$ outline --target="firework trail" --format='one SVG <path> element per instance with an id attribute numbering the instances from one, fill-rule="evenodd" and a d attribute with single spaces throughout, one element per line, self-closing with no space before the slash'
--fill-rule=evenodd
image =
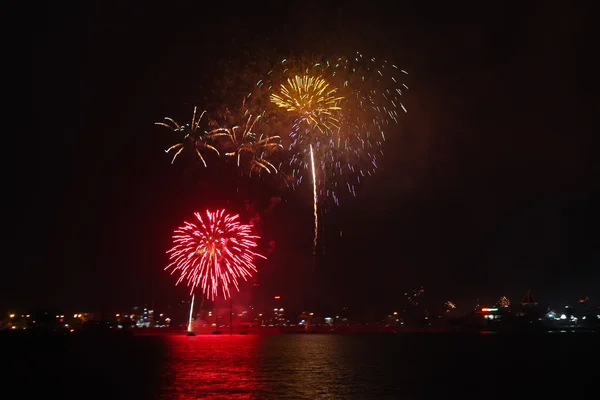
<path id="1" fill-rule="evenodd" d="M 260 238 L 253 234 L 253 226 L 241 224 L 238 220 L 239 215 L 226 214 L 224 210 L 213 212 L 207 210 L 205 214 L 195 213 L 196 223 L 185 222 L 183 226 L 175 231 L 173 237 L 174 246 L 167 252 L 170 256 L 171 263 L 165 269 L 173 268 L 171 274 L 179 271 L 180 275 L 176 285 L 186 280 L 192 295 L 196 288 L 200 287 L 204 295 L 212 300 L 220 294 L 226 299 L 231 296 L 231 284 L 239 291 L 238 279 L 247 280 L 256 270 L 254 263 L 255 258 L 267 258 L 251 250 L 257 246 L 256 240 Z"/>
<path id="2" fill-rule="evenodd" d="M 196 120 L 197 108 L 195 106 L 190 124 L 180 124 L 170 117 L 164 117 L 165 122 L 156 122 L 155 125 L 163 126 L 177 133 L 183 134 L 183 140 L 180 142 L 168 148 L 165 152 L 168 153 L 173 150 L 177 150 L 176 151 L 171 162 L 173 164 L 178 157 L 186 148 L 191 147 L 202 162 L 205 167 L 207 166 L 205 159 L 201 152 L 208 149 L 220 155 L 219 151 L 207 142 L 211 139 L 211 135 L 199 128 L 206 111 L 203 111 Z"/>
<path id="3" fill-rule="evenodd" d="M 273 103 L 298 117 L 294 122 L 296 136 L 301 129 L 304 137 L 308 138 L 308 144 L 310 160 L 310 169 L 312 174 L 313 194 L 314 227 L 313 246 L 313 256 L 316 255 L 319 229 L 317 183 L 313 145 L 319 142 L 319 134 L 324 135 L 333 129 L 339 129 L 338 121 L 332 113 L 342 109 L 337 104 L 343 98 L 335 96 L 337 89 L 329 85 L 323 78 L 306 75 L 302 77 L 297 75 L 292 79 L 288 79 L 287 84 L 280 85 L 280 94 L 271 94 L 270 98 Z M 313 131 L 317 135 L 312 135 Z"/>
<path id="4" fill-rule="evenodd" d="M 316 255 L 316 251 L 318 240 L 318 228 L 319 224 L 318 217 L 318 205 L 317 188 L 315 167 L 313 151 L 312 150 L 312 145 L 310 145 L 311 165 L 313 177 L 313 202 L 314 224 L 314 228 L 313 251 L 313 256 Z"/>
<path id="5" fill-rule="evenodd" d="M 195 294 L 192 294 L 190 310 L 189 317 L 188 328 L 188 332 L 191 332 L 192 330 L 193 312 L 194 302 Z"/>

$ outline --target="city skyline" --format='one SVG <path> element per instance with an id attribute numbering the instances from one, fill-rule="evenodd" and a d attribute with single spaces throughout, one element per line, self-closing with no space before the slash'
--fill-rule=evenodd
<path id="1" fill-rule="evenodd" d="M 312 302 L 301 305 L 287 302 L 285 296 L 278 295 L 257 297 L 247 293 L 242 292 L 228 300 L 221 299 L 211 300 L 207 298 L 200 301 L 201 305 L 197 304 L 195 308 L 210 309 L 225 309 L 232 306 L 238 309 L 251 309 L 259 311 L 268 312 L 274 307 L 299 312 L 309 310 L 320 313 L 334 313 L 344 309 L 356 312 L 372 311 L 384 313 L 418 307 L 432 310 L 434 312 L 448 308 L 449 302 L 459 313 L 466 313 L 485 307 L 502 307 L 503 301 L 506 306 L 517 306 L 522 304 L 531 303 L 550 309 L 568 306 L 577 306 L 585 303 L 594 306 L 600 304 L 597 299 L 584 294 L 575 298 L 563 299 L 556 296 L 552 298 L 539 297 L 530 290 L 518 296 L 512 296 L 484 294 L 466 301 L 457 302 L 455 297 L 446 298 L 443 302 L 441 296 L 433 296 L 421 286 L 403 293 L 396 302 L 385 305 L 364 303 L 360 304 L 341 303 L 335 304 L 320 302 L 316 304 Z M 127 306 L 109 306 L 103 305 L 93 308 L 77 307 L 63 308 L 47 305 L 25 309 L 29 311 L 41 312 L 45 311 L 60 312 L 68 310 L 67 314 L 72 312 L 79 313 L 83 311 L 97 315 L 103 314 L 109 316 L 116 312 L 121 313 L 137 309 L 152 310 L 173 310 L 181 308 L 186 316 L 191 299 L 184 294 L 179 300 L 161 303 L 154 300 L 137 302 Z M 15 305 L 6 309 L 0 309 L 4 314 L 17 312 L 24 309 Z"/>
<path id="2" fill-rule="evenodd" d="M 574 303 L 549 305 L 538 302 L 529 290 L 520 302 L 511 302 L 505 295 L 492 304 L 477 301 L 476 307 L 460 307 L 448 300 L 443 306 L 429 303 L 423 296 L 423 288 L 418 288 L 407 295 L 405 304 L 384 311 L 370 308 L 354 309 L 346 306 L 336 310 L 295 310 L 284 307 L 280 296 L 275 296 L 265 309 L 251 305 L 235 304 L 231 301 L 203 302 L 188 314 L 189 300 L 169 305 L 146 304 L 117 310 L 94 312 L 53 312 L 49 310 L 38 310 L 34 312 L 12 311 L 0 316 L 0 330 L 17 331 L 28 331 L 53 330 L 57 332 L 88 332 L 100 329 L 129 332 L 133 330 L 140 334 L 193 332 L 197 334 L 221 333 L 222 329 L 227 328 L 230 334 L 245 333 L 296 333 L 308 331 L 317 333 L 386 332 L 410 332 L 417 331 L 437 332 L 468 331 L 472 329 L 556 329 L 594 329 L 600 320 L 600 305 L 585 297 Z"/>

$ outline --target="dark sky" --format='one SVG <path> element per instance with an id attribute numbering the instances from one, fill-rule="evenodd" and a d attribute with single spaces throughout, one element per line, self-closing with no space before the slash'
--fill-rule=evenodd
<path id="1" fill-rule="evenodd" d="M 152 124 L 167 115 L 182 119 L 208 99 L 221 63 L 239 63 L 247 48 L 282 54 L 297 51 L 327 52 L 353 50 L 389 58 L 409 71 L 408 113 L 388 142 L 381 170 L 360 189 L 358 197 L 331 211 L 324 219 L 325 251 L 312 273 L 311 248 L 311 206 L 304 195 L 288 196 L 265 223 L 278 246 L 261 277 L 265 293 L 286 295 L 291 305 L 305 305 L 310 279 L 324 304 L 370 306 L 393 304 L 410 288 L 422 284 L 433 298 L 471 304 L 476 297 L 493 300 L 504 294 L 518 301 L 529 287 L 540 301 L 572 300 L 583 295 L 600 295 L 597 176 L 592 151 L 592 93 L 589 81 L 594 50 L 590 38 L 591 11 L 557 2 L 533 2 L 513 7 L 485 3 L 478 8 L 458 6 L 406 5 L 371 7 L 368 2 L 322 7 L 309 2 L 272 6 L 226 7 L 158 6 L 148 2 L 137 5 L 65 7 L 56 2 L 37 9 L 32 18 L 31 41 L 30 114 L 20 134 L 27 136 L 27 146 L 10 154 L 10 194 L 8 248 L 0 281 L 0 308 L 44 306 L 74 308 L 122 307 L 153 300 L 163 304 L 185 298 L 187 289 L 173 287 L 174 279 L 163 271 L 171 232 L 204 201 L 200 186 L 188 184 L 163 150 L 174 141 Z M 15 144 L 23 144 L 23 138 L 13 134 Z"/>

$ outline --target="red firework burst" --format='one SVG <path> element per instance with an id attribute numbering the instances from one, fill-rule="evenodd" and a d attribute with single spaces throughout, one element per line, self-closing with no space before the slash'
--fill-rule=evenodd
<path id="1" fill-rule="evenodd" d="M 173 268 L 171 275 L 177 271 L 181 273 L 176 285 L 185 280 L 191 288 L 190 295 L 199 286 L 202 290 L 204 295 L 212 300 L 221 293 L 225 299 L 230 297 L 231 284 L 239 291 L 238 279 L 248 280 L 256 270 L 254 263 L 255 257 L 267 258 L 251 250 L 257 246 L 256 240 L 260 237 L 253 234 L 253 226 L 241 224 L 238 220 L 239 216 L 228 214 L 223 210 L 212 212 L 207 210 L 204 215 L 198 213 L 194 214 L 197 220 L 196 224 L 184 222 L 185 225 L 175 230 L 173 237 L 174 246 L 169 250 L 171 263 L 165 269 Z"/>

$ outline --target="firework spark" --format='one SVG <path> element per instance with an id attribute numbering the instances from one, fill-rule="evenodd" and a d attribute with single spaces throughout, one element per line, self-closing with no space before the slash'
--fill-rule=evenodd
<path id="1" fill-rule="evenodd" d="M 165 269 L 173 268 L 171 273 L 179 272 L 180 276 L 176 283 L 177 285 L 186 279 L 192 295 L 198 286 L 205 296 L 213 300 L 221 293 L 225 299 L 231 297 L 231 284 L 239 291 L 238 279 L 247 280 L 256 270 L 254 263 L 255 258 L 267 258 L 251 250 L 257 246 L 256 240 L 260 238 L 253 234 L 253 226 L 241 224 L 238 220 L 239 215 L 228 214 L 223 210 L 212 212 L 207 210 L 205 214 L 195 213 L 196 223 L 185 222 L 183 226 L 175 231 L 173 237 L 174 246 L 168 251 L 171 262 Z"/>
<path id="2" fill-rule="evenodd" d="M 220 155 L 219 151 L 213 146 L 206 142 L 211 139 L 210 135 L 200 129 L 200 124 L 204 115 L 207 113 L 204 110 L 196 120 L 197 108 L 195 106 L 190 124 L 180 124 L 170 117 L 163 118 L 168 122 L 156 122 L 155 125 L 163 126 L 177 133 L 183 133 L 183 141 L 168 148 L 165 152 L 168 153 L 173 150 L 176 150 L 171 163 L 174 163 L 178 156 L 183 152 L 186 147 L 192 147 L 197 155 L 206 168 L 207 164 L 201 152 L 207 149 L 213 151 L 218 155 Z"/>
<path id="3" fill-rule="evenodd" d="M 423 295 L 424 293 L 424 288 L 425 287 L 421 286 L 419 287 L 414 289 L 409 293 L 405 293 L 405 296 L 407 296 L 407 299 L 410 304 L 415 306 L 419 304 L 419 296 Z"/>
<path id="4" fill-rule="evenodd" d="M 452 309 L 456 309 L 456 304 L 451 301 L 446 301 L 445 303 L 446 311 L 448 312 Z"/>

